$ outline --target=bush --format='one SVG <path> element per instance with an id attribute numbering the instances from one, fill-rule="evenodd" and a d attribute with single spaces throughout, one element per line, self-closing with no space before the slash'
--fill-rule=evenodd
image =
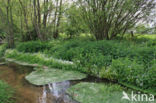
<path id="1" fill-rule="evenodd" d="M 39 53 L 33 53 L 35 54 L 29 53 L 21 53 L 15 50 L 7 50 L 5 54 L 6 59 L 7 58 L 11 58 L 16 60 L 13 61 L 20 61 L 26 63 L 33 64 L 37 64 L 41 66 L 47 66 L 53 68 L 57 68 L 61 69 L 72 70 L 76 68 L 75 64 L 72 63 L 72 62 L 60 60 L 61 59 L 56 59 L 52 57 L 49 57 L 49 59 L 46 55 Z"/>
<path id="2" fill-rule="evenodd" d="M 154 87 L 155 77 L 153 73 L 154 73 L 155 69 L 154 70 L 156 62 L 153 63 L 156 57 L 156 46 L 152 44 L 155 41 L 149 42 L 151 41 L 137 43 L 133 42 L 114 40 L 109 41 L 105 40 L 100 41 L 80 40 L 71 39 L 66 41 L 67 40 L 58 41 L 60 40 L 55 41 L 55 40 L 48 43 L 41 42 L 35 41 L 37 42 L 31 42 L 21 43 L 20 46 L 17 46 L 17 50 L 20 51 L 33 53 L 36 52 L 42 52 L 46 54 L 50 57 L 51 57 L 68 60 L 69 61 L 73 61 L 76 65 L 77 66 L 76 70 L 87 73 L 87 74 L 102 78 L 106 78 L 110 80 L 120 81 L 135 85 L 139 87 L 147 89 L 148 88 L 152 88 Z M 32 61 L 26 54 L 23 58 L 22 56 L 17 57 L 16 56 L 12 58 L 16 58 L 20 60 L 30 61 L 39 63 L 46 65 L 52 65 L 53 67 L 62 68 L 62 67 L 63 66 L 58 63 L 54 63 L 43 61 L 35 57 L 31 57 Z M 39 45 L 40 43 L 40 47 L 37 46 L 35 45 Z"/>
<path id="3" fill-rule="evenodd" d="M 0 103 L 13 103 L 14 102 L 12 98 L 14 93 L 13 89 L 7 84 L 0 80 Z"/>
<path id="4" fill-rule="evenodd" d="M 113 79 L 117 79 L 120 82 L 124 82 L 129 83 L 142 88 L 147 89 L 153 89 L 156 85 L 154 84 L 156 81 L 156 75 L 155 77 L 156 71 L 156 66 L 155 64 L 148 68 L 143 68 L 145 67 L 141 64 L 139 64 L 135 61 L 137 60 L 132 61 L 127 58 L 120 58 L 112 61 L 112 65 L 108 68 L 109 74 L 110 72 L 111 77 L 113 77 Z"/>
<path id="5" fill-rule="evenodd" d="M 43 52 L 45 50 L 50 48 L 50 45 L 46 42 L 35 41 L 31 41 L 29 42 L 19 43 L 16 48 L 18 51 L 23 52 L 29 52 L 33 53 L 38 52 Z"/>
<path id="6" fill-rule="evenodd" d="M 0 57 L 2 57 L 4 55 L 5 51 L 7 48 L 6 44 L 4 44 L 0 46 Z"/>

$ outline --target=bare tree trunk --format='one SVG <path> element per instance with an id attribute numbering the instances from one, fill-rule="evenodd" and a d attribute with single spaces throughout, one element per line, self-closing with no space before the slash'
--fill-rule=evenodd
<path id="1" fill-rule="evenodd" d="M 40 22 L 37 22 L 37 18 L 36 7 L 36 0 L 33 0 L 34 10 L 34 17 L 33 24 L 38 37 L 40 40 L 43 40 L 42 36 L 40 32 L 40 29 L 38 23 Z"/>
<path id="2" fill-rule="evenodd" d="M 32 40 L 32 37 L 30 33 L 28 24 L 27 13 L 25 8 L 21 0 L 19 0 L 20 4 L 21 5 L 24 17 L 24 19 L 26 30 L 28 33 L 31 40 Z"/>
<path id="3" fill-rule="evenodd" d="M 41 28 L 41 15 L 40 6 L 40 2 L 41 1 L 37 0 L 37 7 L 38 19 L 38 24 L 40 30 Z"/>
<path id="4" fill-rule="evenodd" d="M 60 20 L 62 15 L 62 0 L 60 0 L 59 11 L 58 19 L 57 22 L 56 26 L 56 30 L 53 37 L 56 39 L 57 37 L 58 39 L 59 33 Z"/>
<path id="5" fill-rule="evenodd" d="M 7 16 L 8 30 L 8 34 L 7 38 L 8 42 L 8 46 L 9 48 L 13 48 L 14 46 L 14 38 L 13 25 L 13 20 L 12 11 L 12 7 L 10 3 L 10 0 L 8 0 L 7 3 Z"/>
<path id="6" fill-rule="evenodd" d="M 56 0 L 56 5 L 54 18 L 53 23 L 53 37 L 54 37 L 56 30 L 56 22 L 58 9 L 58 0 Z"/>
<path id="7" fill-rule="evenodd" d="M 46 4 L 50 1 L 48 0 L 44 0 L 44 10 L 43 23 L 44 28 L 46 28 L 47 22 L 48 12 L 48 8 Z"/>

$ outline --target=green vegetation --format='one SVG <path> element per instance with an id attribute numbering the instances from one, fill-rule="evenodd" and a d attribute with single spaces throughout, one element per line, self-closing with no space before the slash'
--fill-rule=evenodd
<path id="1" fill-rule="evenodd" d="M 33 54 L 29 53 L 25 53 L 19 52 L 15 50 L 7 50 L 5 54 L 6 59 L 7 58 L 11 58 L 14 59 L 15 62 L 19 62 L 20 61 L 25 63 L 22 63 L 18 63 L 21 64 L 27 63 L 25 64 L 29 64 L 27 65 L 31 64 L 29 65 L 38 64 L 40 66 L 47 66 L 53 68 L 57 68 L 71 70 L 73 68 L 75 68 L 75 66 L 72 62 L 60 60 L 61 59 L 56 59 L 52 57 L 46 57 L 46 55 L 39 53 L 35 53 Z"/>
<path id="2" fill-rule="evenodd" d="M 86 76 L 86 75 L 81 73 L 72 71 L 68 71 L 56 69 L 36 69 L 38 70 L 33 72 L 27 76 L 26 77 L 27 80 L 31 83 L 35 85 L 43 85 L 51 83 L 61 82 L 69 80 L 80 80 L 87 77 Z"/>
<path id="3" fill-rule="evenodd" d="M 14 103 L 13 100 L 14 102 L 13 97 L 14 91 L 13 90 L 8 84 L 0 80 L 0 103 Z"/>
<path id="4" fill-rule="evenodd" d="M 122 100 L 123 95 L 123 91 L 125 91 L 126 90 L 126 94 L 127 93 L 129 97 L 130 95 L 130 90 L 127 90 L 125 89 L 120 86 L 116 84 L 110 84 L 98 83 L 94 83 L 82 82 L 84 83 L 80 83 L 73 86 L 67 90 L 67 93 L 74 99 L 81 103 L 131 103 L 130 101 L 123 99 Z M 145 101 L 135 101 L 132 103 L 150 103 Z M 154 103 L 156 102 L 151 102 Z"/>
<path id="5" fill-rule="evenodd" d="M 4 45 L 4 44 L 0 46 L 0 58 L 4 56 L 4 55 L 6 48 L 7 50 L 6 45 Z"/>
<path id="6" fill-rule="evenodd" d="M 53 68 L 57 68 L 61 69 L 79 71 L 83 73 L 101 78 L 105 78 L 112 81 L 118 81 L 119 83 L 132 85 L 142 89 L 144 91 L 151 91 L 156 92 L 155 86 L 156 86 L 154 83 L 156 82 L 155 76 L 156 72 L 156 59 L 155 61 L 156 55 L 156 50 L 155 39 L 151 40 L 147 39 L 146 42 L 144 39 L 139 42 L 134 40 L 133 41 L 119 40 L 105 41 L 107 40 L 100 41 L 96 41 L 86 40 L 88 41 L 78 40 L 73 39 L 71 40 L 58 40 L 50 42 L 43 42 L 43 44 L 39 41 L 28 42 L 22 43 L 18 43 L 17 47 L 15 49 L 17 50 L 7 50 L 5 54 L 5 57 L 14 59 L 18 61 L 26 62 L 30 64 L 38 64 L 43 66 L 47 66 Z M 43 49 L 42 45 L 46 45 Z M 57 58 L 62 58 L 60 59 L 55 59 Z M 40 53 L 35 53 L 35 52 L 39 52 Z M 64 61 L 64 60 L 68 60 L 69 61 Z"/>
<path id="7" fill-rule="evenodd" d="M 155 18 L 156 2 L 155 0 L 66 0 L 0 0 L 0 60 L 3 56 L 8 61 L 17 63 L 26 66 L 38 67 L 30 74 L 26 78 L 31 84 L 41 85 L 53 82 L 76 78 L 80 79 L 85 77 L 83 75 L 77 76 L 80 73 L 99 79 L 105 79 L 111 82 L 114 82 L 136 90 L 148 93 L 156 94 L 156 27 L 156 22 Z M 119 86 L 111 84 L 107 91 L 107 85 L 103 84 L 86 84 L 88 85 L 84 85 L 84 91 L 89 91 L 88 87 L 97 86 L 95 89 L 99 90 L 103 89 L 110 93 L 109 89 L 113 91 L 119 91 L 116 89 L 111 89 Z M 91 102 L 92 96 L 87 94 L 86 92 L 80 92 L 81 95 L 85 95 L 91 97 L 91 99 L 82 99 L 82 102 L 86 103 Z M 112 96 L 114 99 L 113 101 L 109 101 L 110 97 L 105 97 L 108 98 L 108 102 L 116 101 L 115 97 L 119 96 L 115 92 Z M 101 93 L 95 99 L 94 103 L 100 101 L 101 99 L 100 95 L 106 95 Z M 45 68 L 51 68 L 46 71 Z M 68 73 L 63 75 L 63 72 Z M 93 89 L 89 94 L 92 94 Z M 81 100 L 81 97 L 76 98 Z M 102 99 L 103 102 L 106 101 Z"/>
<path id="8" fill-rule="evenodd" d="M 85 83 L 80 83 L 68 89 L 67 92 L 68 93 L 72 96 L 72 98 L 80 102 L 81 103 L 129 103 L 129 101 L 123 100 L 121 100 L 122 96 L 122 91 L 123 91 L 122 87 L 118 86 L 120 85 L 115 85 L 100 83 L 91 83 L 83 82 Z"/>

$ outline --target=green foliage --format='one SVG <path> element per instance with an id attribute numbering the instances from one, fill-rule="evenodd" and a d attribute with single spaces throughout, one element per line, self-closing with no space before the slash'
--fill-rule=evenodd
<path id="1" fill-rule="evenodd" d="M 18 62 L 19 61 L 24 62 L 20 64 L 24 64 L 26 63 L 33 64 L 37 64 L 41 66 L 47 66 L 53 68 L 65 69 L 70 70 L 72 70 L 77 67 L 73 64 L 74 63 L 68 61 L 64 61 L 60 59 L 56 59 L 52 57 L 46 57 L 46 55 L 39 53 L 33 53 L 35 54 L 27 53 L 21 53 L 15 50 L 7 50 L 5 54 L 6 59 L 7 58 L 12 58 L 16 60 L 13 60 Z"/>
<path id="2" fill-rule="evenodd" d="M 147 42 L 147 46 L 152 47 L 152 46 L 156 46 L 156 40 L 151 40 Z"/>
<path id="3" fill-rule="evenodd" d="M 12 88 L 6 83 L 0 80 L 0 103 L 14 103 L 13 99 L 12 99 L 14 92 Z"/>
<path id="4" fill-rule="evenodd" d="M 83 11 L 81 15 L 83 16 L 84 21 L 87 25 L 89 28 L 91 32 L 96 38 L 97 40 L 101 40 L 105 39 L 109 40 L 114 38 L 118 35 L 124 35 L 126 31 L 134 27 L 139 21 L 147 18 L 154 7 L 155 3 L 153 0 L 149 0 L 147 3 L 147 0 L 134 0 L 136 1 L 128 0 L 114 0 L 113 2 L 109 0 L 88 0 L 90 1 L 82 0 L 78 0 L 78 2 L 80 5 L 80 7 L 82 10 Z M 146 7 L 150 7 L 151 8 L 146 8 Z M 144 5 L 144 6 L 141 5 L 145 4 Z"/>
<path id="5" fill-rule="evenodd" d="M 145 27 L 145 25 L 137 25 L 139 26 L 135 27 L 136 33 L 141 34 L 146 34 L 150 33 L 151 30 L 152 32 L 152 28 L 148 27 Z"/>
<path id="6" fill-rule="evenodd" d="M 82 82 L 84 83 L 79 83 L 73 86 L 67 90 L 67 93 L 69 93 L 71 97 L 81 103 L 129 103 L 129 101 L 126 101 L 119 98 L 122 98 L 122 94 L 123 88 L 118 85 L 111 84 L 97 83 L 92 83 Z"/>
<path id="7" fill-rule="evenodd" d="M 156 70 L 155 63 L 153 63 L 151 67 L 146 68 L 142 65 L 144 64 L 138 64 L 136 60 L 134 60 L 132 61 L 127 58 L 118 58 L 120 59 L 113 60 L 111 66 L 106 69 L 105 70 L 101 75 L 107 78 L 108 77 L 115 79 L 113 80 L 117 79 L 120 83 L 121 82 L 132 84 L 138 87 L 145 89 L 153 89 L 153 92 L 156 92 L 156 90 L 154 90 L 154 88 L 156 85 L 154 84 L 156 81 L 155 76 Z"/>
<path id="8" fill-rule="evenodd" d="M 30 42 L 24 43 L 20 43 L 21 47 L 28 48 L 30 49 L 28 50 L 24 49 L 23 48 L 24 52 L 28 52 L 30 53 L 20 53 L 16 51 L 15 53 L 7 53 L 6 57 L 16 59 L 16 60 L 35 64 L 37 63 L 41 65 L 50 66 L 50 67 L 66 69 L 75 70 L 89 74 L 98 77 L 107 79 L 131 84 L 141 88 L 148 89 L 152 88 L 154 87 L 155 77 L 154 73 L 155 69 L 156 48 L 154 40 L 142 41 L 138 42 L 132 41 L 131 42 L 123 40 L 122 41 L 116 40 L 106 41 L 108 40 L 98 41 L 84 40 L 76 39 L 78 40 L 72 39 L 70 40 L 66 40 L 58 41 L 60 40 L 55 41 L 47 42 L 46 46 L 47 45 L 49 49 L 37 49 L 36 51 L 39 52 L 46 54 L 46 56 L 39 53 L 34 53 L 35 52 L 34 48 L 29 48 Z M 74 65 L 65 65 L 59 62 L 58 63 L 58 59 L 48 59 L 48 62 L 47 59 L 52 57 L 57 58 L 74 62 Z M 18 46 L 17 50 L 20 51 Z"/>
<path id="9" fill-rule="evenodd" d="M 89 32 L 88 28 L 84 22 L 83 19 L 80 15 L 82 12 L 82 10 L 81 9 L 76 7 L 75 5 L 71 5 L 68 10 L 67 10 L 65 14 L 66 14 L 67 20 L 67 22 L 65 24 L 65 33 L 71 38 L 76 35 L 78 35 L 82 33 L 85 33 Z"/>
<path id="10" fill-rule="evenodd" d="M 6 49 L 7 49 L 7 45 L 5 44 L 4 44 L 0 46 L 0 57 L 3 57 Z"/>
<path id="11" fill-rule="evenodd" d="M 34 52 L 32 53 L 37 52 L 41 51 L 39 52 L 43 51 L 42 52 L 45 50 L 50 48 L 51 47 L 47 44 L 49 43 L 38 41 L 28 41 L 30 42 L 19 43 L 16 48 L 18 51 L 23 52 Z"/>
<path id="12" fill-rule="evenodd" d="M 137 61 L 131 61 L 127 58 L 123 58 L 125 59 L 121 58 L 120 60 L 120 58 L 116 60 L 114 60 L 112 61 L 112 65 L 108 68 L 111 69 L 112 73 L 112 75 L 120 81 L 130 82 L 130 83 L 142 85 L 139 80 L 137 82 L 137 80 L 139 76 L 144 74 L 144 69 L 143 65 L 140 65 L 135 62 Z"/>
<path id="13" fill-rule="evenodd" d="M 0 39 L 4 39 L 6 37 L 6 33 L 0 29 Z"/>

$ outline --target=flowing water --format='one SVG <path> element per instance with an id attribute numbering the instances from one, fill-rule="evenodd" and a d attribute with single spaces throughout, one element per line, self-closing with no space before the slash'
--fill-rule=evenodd
<path id="1" fill-rule="evenodd" d="M 78 103 L 74 101 L 65 93 L 66 89 L 70 87 L 73 83 L 69 82 L 71 81 L 66 81 L 59 83 L 53 83 L 46 85 L 38 87 L 33 85 L 32 85 L 25 80 L 24 77 L 31 72 L 32 72 L 33 68 L 29 67 L 20 66 L 16 64 L 12 63 L 7 64 L 9 65 L 1 65 L 0 68 L 0 80 L 4 80 L 5 81 L 9 84 L 14 88 L 15 88 L 16 92 L 15 99 L 16 99 L 16 103 Z"/>

